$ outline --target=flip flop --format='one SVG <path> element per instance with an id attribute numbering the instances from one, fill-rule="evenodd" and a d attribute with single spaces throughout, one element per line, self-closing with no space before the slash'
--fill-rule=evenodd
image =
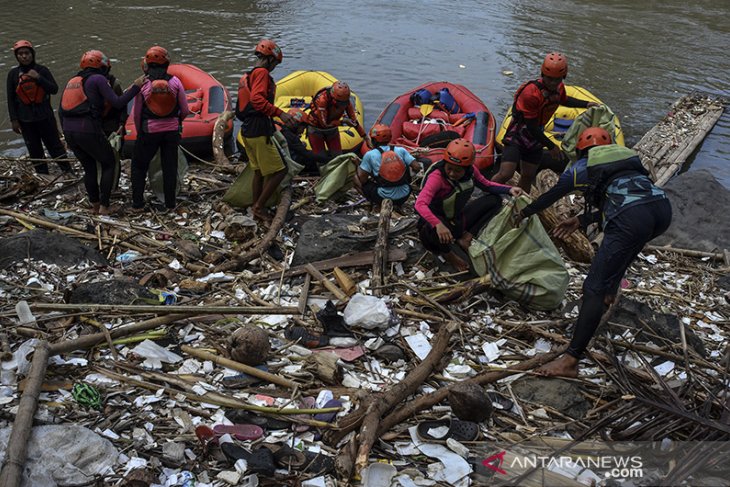
<path id="1" fill-rule="evenodd" d="M 217 436 L 221 436 L 225 434 L 229 434 L 234 438 L 240 441 L 244 441 L 255 440 L 263 436 L 264 431 L 260 426 L 251 424 L 240 424 L 226 425 L 221 424 L 213 426 L 213 430 Z"/>
<path id="2" fill-rule="evenodd" d="M 228 419 L 236 424 L 247 424 L 256 425 L 267 430 L 281 430 L 288 429 L 291 423 L 284 420 L 257 415 L 244 410 L 234 409 L 225 409 L 225 414 Z"/>
<path id="3" fill-rule="evenodd" d="M 425 421 L 419 424 L 417 428 L 417 435 L 421 440 L 426 442 L 431 441 L 444 441 L 449 438 L 459 441 L 475 441 L 479 436 L 479 427 L 476 423 L 468 421 L 464 421 L 453 419 L 447 420 Z M 429 430 L 446 426 L 449 430 L 441 437 L 436 437 L 430 434 Z"/>
<path id="4" fill-rule="evenodd" d="M 324 475 L 333 471 L 335 467 L 335 462 L 333 458 L 323 454 L 308 451 L 304 452 L 306 459 L 306 463 L 303 472 L 308 474 L 317 475 Z"/>
<path id="5" fill-rule="evenodd" d="M 273 454 L 269 448 L 261 448 L 251 451 L 245 449 L 234 443 L 223 443 L 220 447 L 224 454 L 233 466 L 237 460 L 243 459 L 247 461 L 248 468 L 251 472 L 273 477 L 276 467 Z"/>
<path id="6" fill-rule="evenodd" d="M 274 452 L 274 458 L 278 466 L 289 469 L 298 470 L 302 469 L 307 463 L 307 458 L 303 452 L 287 445 L 283 445 Z"/>
<path id="7" fill-rule="evenodd" d="M 201 443 L 203 448 L 204 453 L 208 454 L 207 453 L 209 446 L 217 443 L 217 436 L 214 430 L 206 425 L 200 425 L 195 428 L 195 434 L 198 439 Z"/>
<path id="8" fill-rule="evenodd" d="M 230 388 L 243 388 L 255 385 L 259 383 L 263 382 L 263 380 L 259 378 L 251 376 L 242 372 L 241 374 L 225 377 L 221 381 L 225 387 Z M 264 364 L 254 367 L 263 371 L 268 372 L 268 367 Z"/>
<path id="9" fill-rule="evenodd" d="M 329 413 L 320 413 L 315 415 L 314 418 L 315 420 L 329 423 L 333 421 L 339 412 L 331 412 Z M 342 402 L 336 399 L 330 399 L 323 407 L 323 409 L 326 408 L 342 407 L 343 406 Z"/>

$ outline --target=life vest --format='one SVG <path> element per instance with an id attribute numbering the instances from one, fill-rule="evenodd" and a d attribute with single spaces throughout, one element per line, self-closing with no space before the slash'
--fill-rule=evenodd
<path id="1" fill-rule="evenodd" d="M 430 174 L 435 171 L 440 171 L 442 177 L 451 187 L 451 192 L 439 201 L 433 200 L 429 206 L 432 212 L 438 216 L 444 217 L 448 221 L 453 222 L 456 216 L 462 213 L 474 190 L 473 171 L 472 167 L 466 168 L 464 175 L 459 181 L 452 181 L 446 174 L 444 168 L 444 161 L 433 164 L 427 169 L 423 179 L 424 185 Z"/>
<path id="2" fill-rule="evenodd" d="M 16 95 L 21 102 L 26 105 L 38 104 L 42 103 L 46 95 L 45 91 L 39 84 L 36 79 L 33 78 L 24 73 L 20 73 L 18 83 L 16 89 Z"/>
<path id="3" fill-rule="evenodd" d="M 388 151 L 380 147 L 375 148 L 381 155 L 381 163 L 378 171 L 378 175 L 374 178 L 379 186 L 384 187 L 396 187 L 410 184 L 411 179 L 410 172 L 404 161 L 394 152 L 395 147 L 391 145 Z"/>
<path id="4" fill-rule="evenodd" d="M 329 129 L 333 127 L 323 127 L 319 112 L 324 108 L 325 114 L 325 123 L 329 123 L 335 120 L 340 120 L 345 113 L 349 104 L 339 105 L 335 99 L 331 95 L 328 87 L 325 87 L 316 92 L 311 101 L 311 111 L 312 125 L 321 129 Z M 320 101 L 324 97 L 326 102 L 322 105 Z"/>
<path id="5" fill-rule="evenodd" d="M 82 117 L 92 115 L 92 105 L 85 92 L 84 85 L 89 76 L 88 74 L 83 75 L 79 74 L 69 80 L 63 92 L 60 105 L 60 112 L 63 117 Z"/>
<path id="6" fill-rule="evenodd" d="M 236 106 L 236 114 L 239 119 L 243 117 L 252 115 L 251 111 L 256 112 L 256 111 L 251 104 L 251 96 L 250 75 L 257 69 L 267 69 L 262 67 L 257 67 L 252 69 L 241 77 L 238 84 L 238 98 Z M 269 73 L 269 89 L 266 98 L 269 102 L 273 104 L 275 100 L 276 88 L 275 82 Z"/>
<path id="7" fill-rule="evenodd" d="M 520 122 L 524 122 L 524 116 L 522 112 L 517 109 L 518 98 L 528 86 L 533 85 L 537 87 L 541 96 L 538 120 L 540 126 L 544 126 L 554 114 L 561 102 L 562 83 L 555 92 L 549 91 L 542 82 L 541 80 L 532 80 L 522 84 L 515 94 L 512 107 L 512 112 L 513 120 Z"/>
<path id="8" fill-rule="evenodd" d="M 179 107 L 176 94 L 172 90 L 168 81 L 172 78 L 168 73 L 163 78 L 151 81 L 151 89 L 144 97 L 143 117 L 157 119 L 173 117 L 179 113 Z"/>

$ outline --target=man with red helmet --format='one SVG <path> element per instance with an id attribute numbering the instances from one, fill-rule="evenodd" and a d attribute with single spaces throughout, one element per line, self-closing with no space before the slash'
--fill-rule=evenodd
<path id="1" fill-rule="evenodd" d="M 396 206 L 400 206 L 407 200 L 411 193 L 411 170 L 418 172 L 422 168 L 419 163 L 404 147 L 397 147 L 390 144 L 392 134 L 389 125 L 377 124 L 370 129 L 370 139 L 375 148 L 366 153 L 356 171 L 354 182 L 355 186 L 360 193 L 377 207 L 385 199 L 391 199 Z"/>
<path id="2" fill-rule="evenodd" d="M 137 134 L 137 139 L 134 146 L 131 169 L 132 195 L 132 212 L 143 212 L 145 207 L 144 191 L 150 163 L 159 149 L 162 170 L 165 211 L 175 210 L 178 175 L 178 150 L 180 143 L 183 120 L 190 114 L 184 86 L 178 78 L 167 73 L 171 61 L 168 51 L 161 46 L 152 46 L 146 52 L 142 65 L 146 78 L 139 93 L 135 97 L 132 112 Z"/>
<path id="3" fill-rule="evenodd" d="M 452 245 L 455 241 L 465 252 L 470 245 L 473 237 L 501 208 L 501 194 L 522 195 L 522 189 L 489 181 L 477 170 L 472 169 L 476 153 L 474 145 L 466 139 L 460 138 L 450 142 L 445 151 L 444 159 L 428 168 L 421 191 L 415 203 L 415 209 L 421 218 L 418 223 L 419 235 L 423 247 L 437 255 L 441 255 L 460 272 L 468 269 L 467 263 L 453 251 Z M 475 186 L 486 193 L 473 201 L 469 202 Z"/>
<path id="4" fill-rule="evenodd" d="M 567 57 L 560 52 L 552 52 L 546 55 L 541 68 L 541 78 L 524 83 L 517 89 L 512 108 L 512 118 L 503 140 L 503 151 L 498 173 L 491 180 L 502 183 L 510 181 L 519 164 L 520 176 L 519 186 L 524 190 L 529 192 L 537 171 L 544 148 L 548 149 L 553 160 L 561 158 L 560 148 L 553 143 L 544 133 L 544 126 L 551 118 L 559 105 L 581 108 L 599 105 L 593 102 L 588 102 L 567 96 L 563 82 L 568 72 Z"/>
<path id="5" fill-rule="evenodd" d="M 84 168 L 84 184 L 94 213 L 106 215 L 110 212 L 110 197 L 115 180 L 116 168 L 116 155 L 103 129 L 103 120 L 105 112 L 112 108 L 122 110 L 139 91 L 145 77 L 141 75 L 120 97 L 114 92 L 107 77 L 111 64 L 107 56 L 102 51 L 92 50 L 84 53 L 80 61 L 80 71 L 67 83 L 62 96 L 59 112 L 67 144 L 74 153 Z M 97 164 L 102 170 L 99 178 Z"/>
<path id="6" fill-rule="evenodd" d="M 48 174 L 48 165 L 44 162 L 45 156 L 44 145 L 53 159 L 66 159 L 66 151 L 60 138 L 53 110 L 50 103 L 50 95 L 58 93 L 58 86 L 49 69 L 35 62 L 35 50 L 31 42 L 19 39 L 12 48 L 19 65 L 10 70 L 7 77 L 7 99 L 9 116 L 13 132 L 22 135 L 37 174 Z M 65 172 L 71 172 L 71 166 L 68 161 L 58 161 L 58 165 Z"/>
<path id="7" fill-rule="evenodd" d="M 257 59 L 253 68 L 240 79 L 236 109 L 236 116 L 242 122 L 241 131 L 244 148 L 254 172 L 254 177 L 252 186 L 253 198 L 252 212 L 255 218 L 269 222 L 274 217 L 266 207 L 266 203 L 283 180 L 287 172 L 284 159 L 271 140 L 275 127 L 273 117 L 279 117 L 285 125 L 294 124 L 295 118 L 274 105 L 276 85 L 270 74 L 283 60 L 283 54 L 279 46 L 272 40 L 263 39 L 255 46 L 254 53 Z"/>
<path id="8" fill-rule="evenodd" d="M 342 153 L 339 129 L 340 125 L 347 124 L 355 128 L 361 137 L 366 138 L 365 130 L 357 121 L 355 109 L 350 99 L 351 91 L 347 83 L 337 80 L 332 86 L 322 89 L 315 94 L 311 103 L 311 111 L 312 123 L 308 128 L 308 138 L 313 151 L 319 153 L 328 150 L 333 157 Z"/>

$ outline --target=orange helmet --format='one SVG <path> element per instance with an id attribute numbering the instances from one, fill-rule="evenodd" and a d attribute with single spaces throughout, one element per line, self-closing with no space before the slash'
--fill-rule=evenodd
<path id="1" fill-rule="evenodd" d="M 255 54 L 259 56 L 271 56 L 275 58 L 278 63 L 281 63 L 283 59 L 283 54 L 281 50 L 277 44 L 273 41 L 268 39 L 261 39 L 255 48 Z"/>
<path id="2" fill-rule="evenodd" d="M 293 117 L 298 124 L 309 124 L 311 121 L 309 115 L 300 108 L 290 108 L 287 113 Z"/>
<path id="3" fill-rule="evenodd" d="M 601 127 L 589 127 L 581 133 L 576 144 L 576 149 L 582 150 L 596 146 L 604 145 L 608 145 L 612 143 L 610 133 Z"/>
<path id="4" fill-rule="evenodd" d="M 392 137 L 392 133 L 390 127 L 386 125 L 382 124 L 375 124 L 370 131 L 370 139 L 374 142 L 381 144 L 386 144 L 390 142 Z"/>
<path id="5" fill-rule="evenodd" d="M 12 48 L 13 51 L 16 51 L 21 48 L 28 48 L 32 51 L 34 51 L 34 48 L 31 42 L 26 40 L 19 40 L 14 43 L 14 44 Z"/>
<path id="6" fill-rule="evenodd" d="M 458 138 L 451 141 L 448 145 L 445 152 L 445 161 L 458 166 L 467 167 L 471 166 L 475 160 L 476 150 L 473 143 L 463 138 Z"/>
<path id="7" fill-rule="evenodd" d="M 541 69 L 542 75 L 554 78 L 566 78 L 568 70 L 567 58 L 564 54 L 557 52 L 552 52 L 547 54 L 543 62 Z"/>
<path id="8" fill-rule="evenodd" d="M 144 58 L 144 63 L 149 64 L 155 63 L 160 65 L 169 64 L 171 61 L 168 51 L 164 48 L 159 46 L 151 46 L 147 51 Z"/>
<path id="9" fill-rule="evenodd" d="M 381 157 L 381 164 L 378 172 L 380 177 L 386 181 L 392 183 L 398 183 L 403 177 L 407 169 L 405 164 L 401 158 L 393 151 L 384 151 Z"/>
<path id="10" fill-rule="evenodd" d="M 344 102 L 349 100 L 351 91 L 348 84 L 342 81 L 338 81 L 334 83 L 330 89 L 330 92 L 333 98 L 337 101 Z"/>
<path id="11" fill-rule="evenodd" d="M 102 52 L 98 50 L 91 50 L 84 53 L 81 58 L 80 63 L 80 69 L 90 68 L 94 68 L 99 69 L 106 68 L 110 67 L 110 63 L 106 55 Z"/>

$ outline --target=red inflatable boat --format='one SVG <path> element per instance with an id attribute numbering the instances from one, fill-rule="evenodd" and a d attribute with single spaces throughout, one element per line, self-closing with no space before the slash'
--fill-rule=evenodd
<path id="1" fill-rule="evenodd" d="M 212 137 L 214 125 L 221 112 L 231 109 L 230 96 L 226 88 L 211 75 L 193 65 L 187 64 L 171 64 L 168 69 L 168 73 L 179 78 L 186 90 L 188 103 L 191 113 L 183 122 L 183 129 L 181 143 L 182 147 L 195 155 L 203 157 L 208 156 L 212 153 Z M 125 125 L 125 134 L 123 150 L 123 156 L 127 158 L 132 156 L 133 148 L 137 135 L 132 113 L 133 102 L 129 103 L 128 109 L 129 117 Z M 226 130 L 226 139 L 231 136 L 233 128 L 233 122 L 229 121 Z"/>
<path id="2" fill-rule="evenodd" d="M 475 165 L 483 171 L 494 163 L 494 143 L 496 123 L 494 117 L 484 103 L 475 95 L 462 85 L 445 82 L 429 82 L 401 95 L 391 102 L 379 116 L 376 122 L 391 127 L 393 144 L 403 146 L 415 155 L 427 157 L 435 163 L 442 159 L 445 146 L 453 139 L 460 137 L 470 140 L 475 144 L 477 151 Z"/>

